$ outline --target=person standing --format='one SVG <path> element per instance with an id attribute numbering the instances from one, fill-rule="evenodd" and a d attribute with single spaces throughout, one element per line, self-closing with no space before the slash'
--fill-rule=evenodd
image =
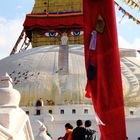
<path id="1" fill-rule="evenodd" d="M 90 129 L 92 122 L 90 120 L 86 120 L 85 123 L 85 128 L 89 130 L 91 130 L 91 127 Z M 93 135 L 93 134 L 89 135 L 86 135 L 85 138 L 87 140 L 93 140 Z M 94 138 L 95 139 L 96 139 L 96 135 Z M 95 132 L 96 132 L 96 131 L 95 130 Z"/>
<path id="2" fill-rule="evenodd" d="M 65 126 L 66 133 L 65 134 L 63 137 L 59 137 L 58 140 L 72 140 L 72 135 L 73 127 L 70 123 L 66 123 Z"/>
<path id="3" fill-rule="evenodd" d="M 82 120 L 78 120 L 76 121 L 77 127 L 73 130 L 72 135 L 72 140 L 85 140 L 87 134 L 88 135 L 93 135 L 96 131 L 95 130 L 87 129 L 83 126 L 83 121 Z"/>

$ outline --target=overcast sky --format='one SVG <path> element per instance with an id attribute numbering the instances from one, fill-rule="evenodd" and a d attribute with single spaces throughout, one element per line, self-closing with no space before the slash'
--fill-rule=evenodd
<path id="1" fill-rule="evenodd" d="M 26 14 L 31 12 L 34 4 L 34 0 L 2 0 L 0 6 L 0 59 L 4 58 L 4 57 L 8 56 L 12 49 L 15 43 L 23 28 L 23 26 L 22 26 L 25 19 Z M 121 22 L 120 24 L 119 22 L 124 13 L 121 12 L 116 8 L 117 27 L 118 29 L 119 47 L 124 48 L 131 48 L 140 49 L 140 25 L 135 24 L 133 21 L 126 16 L 125 16 Z M 138 8 L 133 9 L 131 8 L 120 0 L 116 0 L 122 7 L 133 15 L 137 18 L 140 17 L 140 12 Z"/>

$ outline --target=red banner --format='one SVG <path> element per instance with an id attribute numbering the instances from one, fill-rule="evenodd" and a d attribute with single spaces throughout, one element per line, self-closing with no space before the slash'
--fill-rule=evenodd
<path id="1" fill-rule="evenodd" d="M 101 140 L 126 140 L 126 128 L 125 123 L 124 106 L 123 95 L 121 75 L 120 64 L 118 45 L 117 31 L 116 26 L 116 22 L 114 6 L 114 0 L 83 0 L 84 16 L 84 34 L 85 56 L 85 61 L 87 73 L 87 83 L 86 92 L 87 92 L 86 96 L 91 97 L 94 105 L 95 111 L 100 121 L 99 127 L 101 134 Z"/>

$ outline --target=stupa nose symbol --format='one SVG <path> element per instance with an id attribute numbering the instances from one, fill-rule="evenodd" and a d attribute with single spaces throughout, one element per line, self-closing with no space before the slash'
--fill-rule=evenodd
<path id="1" fill-rule="evenodd" d="M 67 34 L 63 34 L 61 38 L 61 45 L 67 45 L 68 43 L 68 38 Z"/>

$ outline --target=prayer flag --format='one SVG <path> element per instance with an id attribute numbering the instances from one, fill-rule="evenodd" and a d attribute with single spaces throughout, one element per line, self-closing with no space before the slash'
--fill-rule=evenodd
<path id="1" fill-rule="evenodd" d="M 99 126 L 101 134 L 101 140 L 126 140 L 126 129 L 125 122 L 124 105 L 123 96 L 122 83 L 120 66 L 120 62 L 118 46 L 118 40 L 117 35 L 116 22 L 114 4 L 114 0 L 83 0 L 83 4 L 84 26 L 84 34 L 85 56 L 85 62 L 87 73 L 87 77 L 86 96 L 92 98 L 93 103 L 95 111 L 97 115 L 101 122 Z M 96 37 L 94 34 L 94 42 L 93 39 L 93 32 L 96 33 Z M 93 45 L 95 49 L 89 49 Z"/>

